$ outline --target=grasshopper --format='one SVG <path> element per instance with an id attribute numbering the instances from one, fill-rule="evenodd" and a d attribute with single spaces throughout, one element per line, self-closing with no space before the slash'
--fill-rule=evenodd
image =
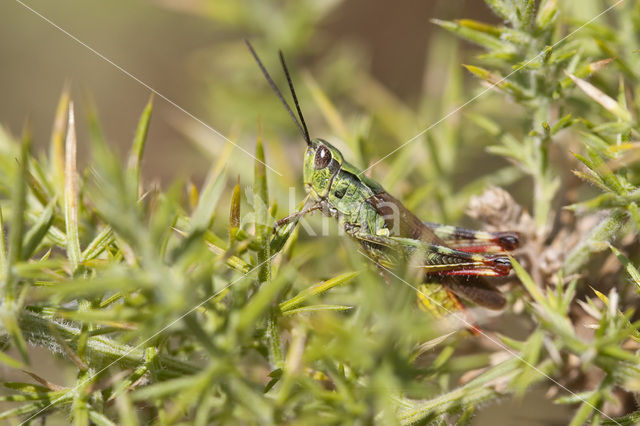
<path id="1" fill-rule="evenodd" d="M 386 192 L 380 184 L 362 174 L 360 170 L 345 160 L 341 152 L 324 139 L 311 139 L 300 106 L 283 54 L 278 52 L 296 110 L 297 116 L 287 102 L 250 43 L 245 42 L 267 81 L 278 97 L 295 124 L 307 145 L 303 165 L 303 179 L 308 201 L 302 209 L 276 222 L 274 230 L 286 225 L 295 225 L 300 218 L 309 213 L 319 210 L 325 214 L 336 218 L 346 234 L 356 240 L 366 255 L 385 269 L 404 260 L 418 258 L 417 268 L 423 282 L 418 293 L 421 306 L 438 317 L 464 309 L 457 295 L 485 308 L 497 310 L 504 308 L 506 300 L 503 294 L 483 277 L 496 277 L 508 275 L 511 269 L 510 260 L 504 253 L 517 247 L 519 238 L 516 232 L 483 232 L 422 221 L 399 201 Z"/>

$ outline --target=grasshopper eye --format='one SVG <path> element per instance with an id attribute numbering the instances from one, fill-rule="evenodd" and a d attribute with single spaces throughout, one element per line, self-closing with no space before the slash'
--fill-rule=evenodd
<path id="1" fill-rule="evenodd" d="M 331 153 L 329 149 L 321 145 L 316 152 L 314 160 L 314 168 L 317 170 L 322 169 L 328 166 L 331 160 Z"/>

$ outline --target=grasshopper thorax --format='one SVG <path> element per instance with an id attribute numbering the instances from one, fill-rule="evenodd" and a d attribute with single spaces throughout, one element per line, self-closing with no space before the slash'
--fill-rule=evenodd
<path id="1" fill-rule="evenodd" d="M 340 169 L 343 163 L 343 157 L 339 150 L 324 140 L 320 139 L 313 139 L 307 148 L 304 158 L 303 173 L 303 177 L 305 189 L 315 200 L 325 199 L 329 192 L 334 178 Z"/>

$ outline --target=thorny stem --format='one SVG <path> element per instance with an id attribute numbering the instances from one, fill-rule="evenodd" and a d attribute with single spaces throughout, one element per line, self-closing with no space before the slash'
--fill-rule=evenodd
<path id="1" fill-rule="evenodd" d="M 429 420 L 433 421 L 438 417 L 451 412 L 460 411 L 467 407 L 475 407 L 490 400 L 494 400 L 502 395 L 496 388 L 507 387 L 497 384 L 506 384 L 516 377 L 522 366 L 520 358 L 512 358 L 492 368 L 467 384 L 435 398 L 421 403 L 408 403 L 404 401 L 409 407 L 400 410 L 399 417 L 402 424 L 410 424 L 420 421 Z M 553 363 L 543 362 L 539 369 L 546 374 Z M 541 373 L 540 378 L 545 378 Z"/>
<path id="2" fill-rule="evenodd" d="M 81 329 L 35 312 L 23 311 L 19 319 L 20 328 L 28 342 L 34 345 L 46 347 L 53 352 L 64 354 L 65 350 L 51 333 L 52 326 L 60 337 L 75 351 L 81 334 Z M 126 368 L 135 368 L 144 362 L 144 347 L 125 345 L 103 336 L 94 336 L 87 339 L 86 346 L 86 358 L 93 365 L 101 365 L 106 366 L 115 363 Z M 166 377 L 176 377 L 188 374 L 194 374 L 200 371 L 200 368 L 175 358 L 159 355 L 159 362 L 163 367 L 160 374 Z"/>

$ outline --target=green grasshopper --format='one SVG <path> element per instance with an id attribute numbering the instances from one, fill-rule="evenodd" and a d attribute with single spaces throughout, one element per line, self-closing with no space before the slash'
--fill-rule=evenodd
<path id="1" fill-rule="evenodd" d="M 301 210 L 276 222 L 274 229 L 293 224 L 306 214 L 318 210 L 337 219 L 344 232 L 357 241 L 367 256 L 386 269 L 402 261 L 419 259 L 417 267 L 424 283 L 420 288 L 418 294 L 423 307 L 438 317 L 463 309 L 459 296 L 486 308 L 497 310 L 505 306 L 506 300 L 502 293 L 483 277 L 507 276 L 511 269 L 511 262 L 504 252 L 516 248 L 518 244 L 518 234 L 514 232 L 484 232 L 426 222 L 422 221 L 400 202 L 385 191 L 380 184 L 365 176 L 356 167 L 344 160 L 342 153 L 324 139 L 311 139 L 297 97 L 283 54 L 280 51 L 280 61 L 284 71 L 297 113 L 297 118 L 251 45 L 247 40 L 246 44 L 265 77 L 299 130 L 307 145 L 304 157 L 303 174 L 304 186 L 308 196 L 308 202 Z"/>

